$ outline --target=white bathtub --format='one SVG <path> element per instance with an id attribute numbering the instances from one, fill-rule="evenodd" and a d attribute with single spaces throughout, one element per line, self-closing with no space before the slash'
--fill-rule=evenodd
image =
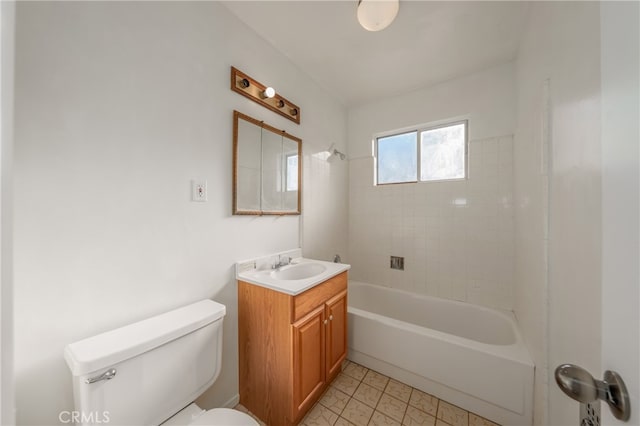
<path id="1" fill-rule="evenodd" d="M 349 359 L 387 375 L 503 425 L 532 425 L 534 366 L 519 333 L 515 319 L 511 313 L 502 312 L 466 303 L 419 295 L 389 288 L 349 280 L 348 299 Z"/>

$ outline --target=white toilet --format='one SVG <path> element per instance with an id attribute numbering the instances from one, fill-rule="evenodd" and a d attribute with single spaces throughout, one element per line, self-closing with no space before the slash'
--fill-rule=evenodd
<path id="1" fill-rule="evenodd" d="M 72 373 L 75 408 L 75 423 L 86 425 L 98 424 L 125 425 L 197 425 L 258 426 L 257 422 L 247 414 L 229 408 L 219 408 L 206 411 L 199 408 L 193 401 L 213 384 L 220 372 L 222 349 L 222 328 L 225 306 L 210 300 L 204 300 L 185 307 L 67 345 L 64 351 L 64 357 Z"/>

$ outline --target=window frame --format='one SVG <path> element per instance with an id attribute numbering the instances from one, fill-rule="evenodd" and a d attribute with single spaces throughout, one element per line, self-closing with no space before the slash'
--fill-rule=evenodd
<path id="1" fill-rule="evenodd" d="M 469 121 L 466 117 L 462 119 L 456 119 L 452 121 L 445 121 L 417 126 L 405 129 L 382 133 L 375 136 L 372 141 L 372 149 L 374 160 L 374 186 L 381 186 L 405 184 L 418 183 L 431 183 L 457 181 L 467 180 L 469 177 L 468 159 L 469 155 Z M 447 127 L 452 127 L 460 124 L 464 124 L 464 153 L 463 157 L 464 167 L 463 165 L 464 175 L 462 178 L 453 178 L 446 179 L 424 180 L 421 179 L 421 153 L 421 133 Z M 378 179 L 379 173 L 378 139 L 409 134 L 414 132 L 416 136 L 417 169 L 416 180 L 408 181 L 383 183 L 379 183 Z"/>
<path id="2" fill-rule="evenodd" d="M 393 185 L 409 183 L 415 183 L 419 182 L 420 172 L 419 164 L 417 165 L 416 172 L 416 180 L 398 182 L 378 183 L 379 169 L 378 144 L 378 140 L 384 138 L 399 136 L 414 133 L 416 134 L 416 145 L 417 153 L 416 162 L 419 163 L 420 148 L 419 146 L 418 135 L 419 131 L 415 129 L 407 130 L 397 131 L 392 133 L 379 135 L 374 138 L 374 185 Z"/>

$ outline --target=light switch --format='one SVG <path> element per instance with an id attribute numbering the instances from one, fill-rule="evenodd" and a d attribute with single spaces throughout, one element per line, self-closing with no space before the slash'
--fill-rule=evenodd
<path id="1" fill-rule="evenodd" d="M 194 179 L 192 182 L 192 194 L 191 201 L 198 202 L 207 202 L 207 187 L 206 180 Z"/>

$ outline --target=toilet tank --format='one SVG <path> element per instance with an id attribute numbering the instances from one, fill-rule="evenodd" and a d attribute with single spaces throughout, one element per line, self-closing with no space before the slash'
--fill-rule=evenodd
<path id="1" fill-rule="evenodd" d="M 129 325 L 70 344 L 65 347 L 64 356 L 73 376 L 73 389 L 75 406 L 74 417 L 75 423 L 86 425 L 95 424 L 130 425 L 158 425 L 194 400 L 213 384 L 220 372 L 222 348 L 222 328 L 225 306 L 210 300 L 204 300 L 199 302 Z M 112 379 L 86 383 L 89 379 L 98 377 L 112 369 L 117 370 Z"/>

